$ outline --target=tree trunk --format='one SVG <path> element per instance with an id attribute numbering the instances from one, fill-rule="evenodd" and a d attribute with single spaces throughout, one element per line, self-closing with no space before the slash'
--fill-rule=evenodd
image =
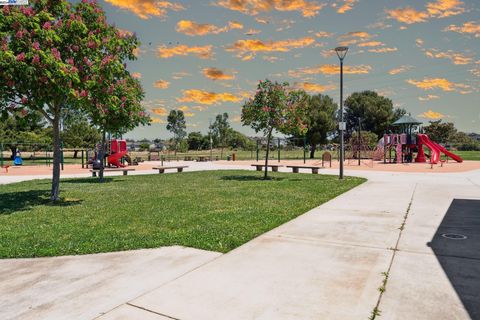
<path id="1" fill-rule="evenodd" d="M 310 155 L 310 159 L 314 159 L 314 157 L 316 149 L 316 144 L 311 144 Z"/>
<path id="2" fill-rule="evenodd" d="M 74 150 L 74 153 L 73 158 L 76 159 L 77 159 L 78 155 L 78 150 Z"/>
<path id="3" fill-rule="evenodd" d="M 14 160 L 16 155 L 17 146 L 12 146 L 10 147 L 11 153 L 11 160 Z"/>
<path id="4" fill-rule="evenodd" d="M 101 154 L 100 160 L 101 162 L 100 167 L 99 178 L 100 182 L 104 182 L 104 162 L 106 151 L 106 133 L 104 129 L 103 131 L 102 140 L 101 151 L 102 149 Z"/>
<path id="5" fill-rule="evenodd" d="M 265 166 L 264 179 L 267 179 L 268 175 L 268 166 L 270 143 L 272 131 L 273 129 L 271 128 L 268 133 L 267 138 L 267 147 L 266 151 Z"/>
<path id="6" fill-rule="evenodd" d="M 61 154 L 60 128 L 59 116 L 57 115 L 53 120 L 52 124 L 53 128 L 53 174 L 52 178 L 51 199 L 53 201 L 58 201 L 60 192 L 60 176 Z"/>

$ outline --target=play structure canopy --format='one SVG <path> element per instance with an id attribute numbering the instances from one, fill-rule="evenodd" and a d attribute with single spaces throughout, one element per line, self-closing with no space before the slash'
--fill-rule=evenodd
<path id="1" fill-rule="evenodd" d="M 410 115 L 403 115 L 403 116 L 392 124 L 393 126 L 412 125 L 419 125 L 423 123 L 419 121 L 414 118 Z"/>

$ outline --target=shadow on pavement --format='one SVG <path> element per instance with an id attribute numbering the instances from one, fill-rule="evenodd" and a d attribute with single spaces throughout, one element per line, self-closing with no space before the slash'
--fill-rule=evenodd
<path id="1" fill-rule="evenodd" d="M 432 249 L 449 280 L 470 316 L 472 320 L 480 320 L 480 200 L 454 199 L 451 204 L 442 222 L 438 228 L 432 241 L 428 244 Z"/>

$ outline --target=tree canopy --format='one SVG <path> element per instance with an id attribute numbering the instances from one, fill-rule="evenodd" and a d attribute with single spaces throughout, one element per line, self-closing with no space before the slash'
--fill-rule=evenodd
<path id="1" fill-rule="evenodd" d="M 384 133 L 395 119 L 397 117 L 401 116 L 401 110 L 395 113 L 392 101 L 385 97 L 379 95 L 373 91 L 355 92 L 347 98 L 345 102 L 346 111 L 345 116 L 345 120 L 347 124 L 347 136 L 350 136 L 353 131 L 358 127 L 358 119 L 361 118 L 362 130 L 370 131 L 373 132 L 379 136 L 383 135 Z"/>
<path id="2" fill-rule="evenodd" d="M 289 83 L 284 83 L 272 82 L 268 79 L 259 83 L 254 97 L 250 99 L 243 105 L 241 119 L 244 125 L 252 127 L 257 132 L 262 131 L 267 138 L 267 146 L 270 145 L 273 130 L 289 135 L 300 134 L 304 134 L 308 130 L 306 122 L 306 111 L 308 103 L 308 95 L 303 91 L 289 91 Z M 269 148 L 268 146 L 265 161 L 265 169 L 264 178 L 267 178 L 268 166 Z"/>
<path id="3" fill-rule="evenodd" d="M 134 51 L 140 43 L 133 34 L 126 33 L 107 23 L 105 13 L 96 2 L 86 0 L 73 4 L 65 0 L 50 1 L 44 0 L 31 0 L 29 6 L 4 6 L 0 13 L 0 44 L 3 48 L 0 52 L 0 108 L 2 112 L 20 110 L 40 112 L 52 127 L 54 156 L 51 200 L 59 200 L 60 154 L 60 123 L 62 111 L 66 109 L 80 109 L 88 114 L 93 123 L 113 132 L 130 129 L 140 124 L 145 124 L 150 121 L 140 104 L 143 92 L 138 81 L 132 78 L 126 68 L 125 61 L 135 59 Z"/>
<path id="4" fill-rule="evenodd" d="M 167 130 L 173 133 L 174 137 L 173 136 L 175 151 L 176 154 L 179 143 L 185 138 L 186 134 L 187 136 L 186 129 L 186 122 L 184 114 L 182 110 L 171 110 L 167 118 Z"/>
<path id="5" fill-rule="evenodd" d="M 328 135 L 335 130 L 337 125 L 336 118 L 336 113 L 338 108 L 337 104 L 333 102 L 332 98 L 327 95 L 318 94 L 309 97 L 308 101 L 307 116 L 307 126 L 308 130 L 306 134 L 307 143 L 310 145 L 310 158 L 314 158 L 316 147 L 319 144 L 326 143 Z"/>

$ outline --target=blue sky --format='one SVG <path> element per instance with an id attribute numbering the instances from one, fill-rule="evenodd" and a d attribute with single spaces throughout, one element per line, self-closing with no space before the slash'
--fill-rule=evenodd
<path id="1" fill-rule="evenodd" d="M 338 102 L 339 96 L 338 60 L 332 49 L 340 44 L 351 47 L 345 61 L 345 95 L 362 90 L 374 90 L 392 99 L 395 106 L 404 108 L 420 120 L 441 119 L 454 122 L 459 129 L 469 132 L 480 131 L 480 18 L 480 4 L 474 1 L 446 0 L 419 1 L 343 0 L 332 1 L 296 0 L 208 0 L 204 1 L 101 0 L 110 22 L 127 31 L 135 32 L 142 42 L 137 61 L 129 63 L 129 68 L 141 81 L 146 92 L 145 106 L 155 120 L 151 126 L 137 129 L 126 136 L 138 138 L 166 138 L 171 135 L 165 129 L 168 110 L 181 108 L 187 116 L 187 130 L 207 132 L 209 121 L 219 113 L 228 112 L 234 128 L 251 135 L 251 130 L 241 126 L 239 119 L 242 102 L 255 91 L 258 80 L 267 78 L 280 81 L 287 81 L 293 86 L 314 93 L 328 94 Z"/>

